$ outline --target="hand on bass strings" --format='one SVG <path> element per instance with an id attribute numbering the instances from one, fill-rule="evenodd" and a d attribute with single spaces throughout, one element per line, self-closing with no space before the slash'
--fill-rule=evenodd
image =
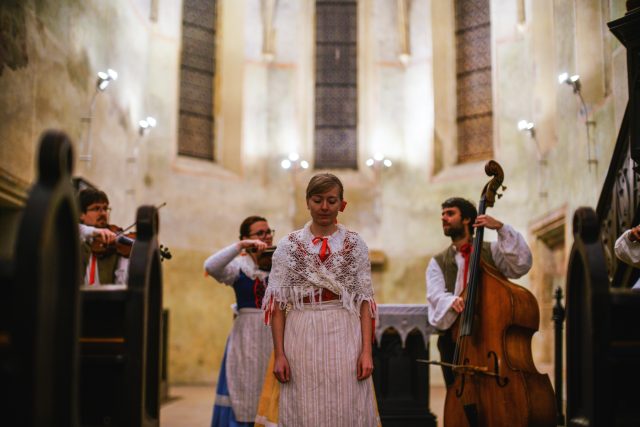
<path id="1" fill-rule="evenodd" d="M 269 246 L 264 242 L 260 240 L 244 239 L 245 240 L 240 240 L 237 244 L 237 246 L 238 250 L 254 248 L 258 251 L 261 251 L 265 249 Z"/>
<path id="2" fill-rule="evenodd" d="M 465 304 L 464 303 L 464 299 L 460 297 L 455 297 L 455 298 L 451 306 L 451 309 L 458 313 L 461 313 L 464 309 Z"/>
<path id="3" fill-rule="evenodd" d="M 503 223 L 492 217 L 486 214 L 482 214 L 477 216 L 473 227 L 483 227 L 491 229 L 496 230 L 500 229 L 503 225 Z"/>

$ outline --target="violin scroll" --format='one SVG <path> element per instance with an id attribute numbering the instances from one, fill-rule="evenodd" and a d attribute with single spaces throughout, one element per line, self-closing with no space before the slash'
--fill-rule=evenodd
<path id="1" fill-rule="evenodd" d="M 171 259 L 172 257 L 172 255 L 168 247 L 164 246 L 165 245 L 160 244 L 159 249 L 160 258 L 161 262 L 165 260 L 163 259 Z"/>
<path id="2" fill-rule="evenodd" d="M 489 160 L 485 166 L 485 173 L 489 176 L 493 177 L 485 186 L 482 192 L 482 197 L 484 198 L 486 207 L 494 207 L 496 195 L 500 199 L 503 195 L 497 191 L 501 189 L 504 191 L 508 188 L 502 184 L 504 179 L 504 173 L 502 168 L 495 160 Z"/>

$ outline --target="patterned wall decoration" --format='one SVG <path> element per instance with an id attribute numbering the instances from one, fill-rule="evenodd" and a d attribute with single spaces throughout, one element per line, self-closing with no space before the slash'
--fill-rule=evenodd
<path id="1" fill-rule="evenodd" d="M 316 0 L 316 71 L 315 94 L 315 168 L 357 168 L 357 0 L 330 1 L 326 0 Z"/>
<path id="2" fill-rule="evenodd" d="M 458 162 L 461 163 L 491 158 L 493 154 L 493 129 L 491 65 L 491 30 L 489 0 L 456 0 L 455 5 L 457 104 L 458 154 Z"/>
<path id="3" fill-rule="evenodd" d="M 217 0 L 184 0 L 183 8 L 182 47 L 180 85 L 178 153 L 181 155 L 214 160 L 214 121 L 213 112 L 216 42 L 216 10 Z"/>

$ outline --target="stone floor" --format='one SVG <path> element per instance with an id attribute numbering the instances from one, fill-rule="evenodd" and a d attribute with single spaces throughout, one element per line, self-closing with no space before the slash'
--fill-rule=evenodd
<path id="1" fill-rule="evenodd" d="M 171 400 L 163 405 L 161 409 L 161 427 L 210 427 L 214 394 L 214 385 L 173 385 L 170 389 Z M 442 413 L 445 395 L 444 387 L 440 386 L 432 386 L 430 400 L 431 411 L 435 414 L 438 420 L 438 427 L 442 426 Z"/>

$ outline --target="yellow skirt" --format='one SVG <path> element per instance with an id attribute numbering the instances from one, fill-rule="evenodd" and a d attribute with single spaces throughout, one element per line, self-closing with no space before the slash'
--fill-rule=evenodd
<path id="1" fill-rule="evenodd" d="M 274 352 L 272 351 L 269 360 L 258 405 L 257 413 L 254 426 L 257 427 L 277 427 L 278 423 L 278 412 L 280 388 L 279 383 L 273 373 L 274 363 Z"/>

